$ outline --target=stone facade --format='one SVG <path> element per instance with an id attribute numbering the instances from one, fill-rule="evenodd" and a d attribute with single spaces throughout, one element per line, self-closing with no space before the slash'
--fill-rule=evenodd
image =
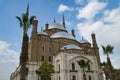
<path id="1" fill-rule="evenodd" d="M 58 23 L 55 21 L 52 23 L 48 24 L 48 22 L 45 26 L 45 29 L 40 32 L 37 31 L 37 28 L 38 20 L 34 20 L 34 22 L 30 40 L 29 41 L 29 49 L 28 51 L 29 55 L 29 60 L 26 66 L 29 68 L 29 72 L 27 78 L 27 80 L 40 80 L 40 77 L 37 76 L 35 72 L 43 61 L 47 61 L 53 63 L 55 70 L 55 72 L 52 77 L 51 75 L 51 80 L 82 80 L 83 71 L 82 70 L 78 64 L 77 61 L 78 60 L 84 59 L 85 61 L 89 60 L 90 62 L 89 67 L 85 69 L 86 77 L 87 75 L 87 80 L 103 80 L 102 73 L 102 71 L 99 64 L 100 62 L 99 51 L 96 41 L 95 34 L 93 33 L 91 34 L 92 40 L 92 44 L 87 41 L 88 40 L 83 39 L 80 41 L 78 41 L 76 40 L 74 30 L 71 30 L 71 34 L 70 32 L 69 34 L 65 27 L 65 22 L 64 17 L 63 15 L 63 20 L 62 24 Z M 20 80 L 19 70 L 20 66 L 19 64 L 19 66 L 13 74 L 12 72 L 10 79 L 13 80 Z"/>
<path id="2" fill-rule="evenodd" d="M 114 80 L 120 80 L 120 69 L 116 69 L 118 70 L 115 70 L 114 75 L 115 75 Z"/>

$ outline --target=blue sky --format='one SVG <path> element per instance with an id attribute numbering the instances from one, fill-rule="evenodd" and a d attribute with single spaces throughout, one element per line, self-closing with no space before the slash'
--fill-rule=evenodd
<path id="1" fill-rule="evenodd" d="M 67 30 L 70 32 L 71 29 L 75 29 L 76 37 L 77 41 L 81 40 L 81 36 L 82 36 L 90 42 L 91 42 L 91 32 L 95 32 L 97 40 L 98 46 L 99 44 L 101 59 L 102 61 L 106 60 L 106 56 L 102 55 L 101 45 L 105 45 L 110 44 L 114 46 L 114 54 L 110 55 L 112 63 L 116 68 L 120 68 L 120 63 L 117 61 L 120 60 L 119 54 L 120 56 L 120 36 L 119 38 L 120 30 L 120 0 L 0 0 L 0 26 L 0 73 L 0 80 L 9 80 L 10 74 L 15 71 L 16 67 L 18 66 L 19 60 L 19 56 L 21 48 L 21 44 L 23 32 L 22 28 L 19 27 L 19 23 L 16 19 L 15 16 L 19 16 L 26 11 L 27 4 L 29 3 L 30 7 L 30 15 L 35 15 L 39 21 L 38 28 L 38 33 L 40 30 L 42 26 L 44 28 L 45 23 L 52 23 L 54 19 L 55 18 L 57 22 L 61 23 L 62 17 L 63 13 L 65 17 Z M 29 36 L 31 32 L 31 28 L 29 31 Z"/>

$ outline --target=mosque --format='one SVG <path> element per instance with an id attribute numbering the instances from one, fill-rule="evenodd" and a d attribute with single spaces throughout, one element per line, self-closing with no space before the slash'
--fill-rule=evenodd
<path id="1" fill-rule="evenodd" d="M 55 73 L 51 76 L 51 80 L 82 80 L 83 76 L 83 72 L 79 65 L 78 66 L 77 60 L 81 60 L 90 61 L 89 66 L 85 69 L 85 73 L 87 78 L 87 80 L 103 80 L 102 69 L 101 71 L 100 65 L 100 61 L 99 50 L 96 39 L 95 33 L 90 34 L 91 36 L 92 43 L 88 42 L 86 39 L 82 38 L 79 42 L 76 38 L 75 31 L 73 30 L 72 29 L 70 34 L 66 29 L 65 20 L 64 16 L 63 15 L 62 22 L 63 23 L 59 23 L 54 20 L 52 23 L 49 23 L 45 24 L 45 29 L 40 32 L 37 30 L 39 26 L 38 25 L 38 20 L 34 20 L 30 40 L 29 38 L 28 53 L 29 59 L 27 63 L 27 66 L 29 70 L 28 73 L 27 80 L 40 80 L 40 79 L 39 75 L 38 77 L 35 71 L 37 70 L 42 62 L 45 61 L 51 62 L 54 66 Z M 10 79 L 13 80 L 20 80 L 20 65 L 19 65 L 15 72 L 12 73 Z"/>

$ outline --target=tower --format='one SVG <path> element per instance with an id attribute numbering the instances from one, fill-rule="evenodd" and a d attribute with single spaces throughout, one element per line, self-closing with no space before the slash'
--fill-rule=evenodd
<path id="1" fill-rule="evenodd" d="M 94 53 L 95 54 L 97 58 L 98 66 L 100 66 L 100 59 L 99 50 L 96 40 L 95 33 L 93 33 L 91 34 L 92 40 L 92 42 Z"/>
<path id="2" fill-rule="evenodd" d="M 29 46 L 29 54 L 30 52 L 29 56 L 29 60 L 32 61 L 36 61 L 37 59 L 37 28 L 38 20 L 34 20 L 33 22 L 33 26 L 32 31 L 31 38 Z M 34 48 L 33 49 L 33 47 L 34 47 Z"/>
<path id="3" fill-rule="evenodd" d="M 32 33 L 32 37 L 38 36 L 37 35 L 37 30 L 38 20 L 34 20 L 33 23 Z"/>

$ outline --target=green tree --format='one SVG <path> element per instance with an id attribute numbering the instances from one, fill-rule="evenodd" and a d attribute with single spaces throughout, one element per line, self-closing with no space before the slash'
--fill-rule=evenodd
<path id="1" fill-rule="evenodd" d="M 86 61 L 82 59 L 76 62 L 79 64 L 80 68 L 84 69 L 83 70 L 83 80 L 87 80 L 85 72 L 85 68 L 88 67 L 90 61 Z"/>
<path id="2" fill-rule="evenodd" d="M 107 69 L 108 67 L 107 71 L 108 69 L 106 77 L 108 78 L 108 77 L 112 80 L 112 79 L 114 76 L 113 77 L 113 72 L 114 70 L 112 65 L 111 62 L 109 55 L 113 53 L 113 51 L 114 47 L 110 45 L 104 46 L 102 45 L 103 52 L 106 56 L 107 54 Z M 108 79 L 107 78 L 107 80 L 108 80 Z"/>
<path id="3" fill-rule="evenodd" d="M 102 44 L 103 53 L 108 56 L 106 57 L 109 58 L 109 55 L 113 53 L 113 51 L 114 47 L 110 45 L 104 46 Z"/>
<path id="4" fill-rule="evenodd" d="M 109 73 L 108 75 L 109 71 L 108 73 L 109 70 L 108 69 L 108 64 L 105 62 L 101 62 L 103 63 L 100 63 L 102 70 L 103 70 L 106 77 L 105 76 L 105 80 L 108 80 Z"/>
<path id="5" fill-rule="evenodd" d="M 109 56 L 109 55 L 113 53 L 113 51 L 114 47 L 110 45 L 104 46 L 102 45 L 103 52 L 106 56 L 107 54 L 107 61 L 108 67 L 111 71 L 113 69 Z"/>
<path id="6" fill-rule="evenodd" d="M 38 70 L 36 70 L 36 74 L 41 77 L 41 80 L 50 80 L 51 75 L 56 71 L 54 71 L 54 67 L 51 63 L 47 62 L 43 62 L 40 66 Z"/>
<path id="7" fill-rule="evenodd" d="M 28 4 L 26 13 L 23 13 L 22 17 L 16 16 L 16 17 L 18 20 L 20 24 L 20 27 L 23 28 L 23 37 L 22 46 L 22 50 L 20 56 L 20 66 L 21 64 L 20 73 L 21 73 L 20 76 L 20 80 L 26 80 L 26 77 L 28 73 L 28 67 L 27 69 L 26 64 L 28 60 L 28 43 L 29 39 L 27 33 L 27 32 L 29 28 L 33 23 L 33 21 L 35 17 L 36 16 L 31 16 L 29 19 L 29 6 Z"/>

